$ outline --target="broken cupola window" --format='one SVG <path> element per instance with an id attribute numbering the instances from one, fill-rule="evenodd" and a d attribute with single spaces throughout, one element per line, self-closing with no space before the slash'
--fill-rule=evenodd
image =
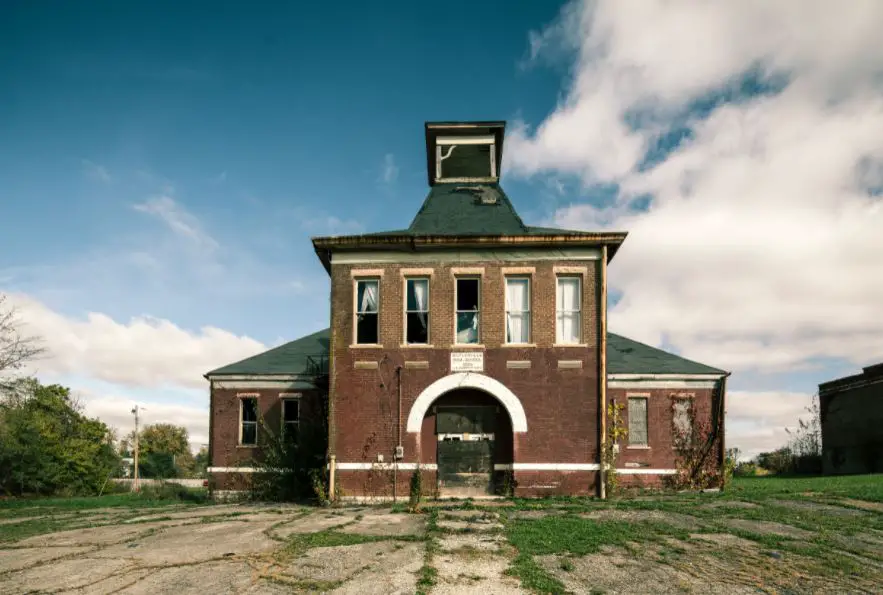
<path id="1" fill-rule="evenodd" d="M 406 283 L 406 343 L 411 344 L 427 344 L 429 340 L 429 279 L 408 279 Z"/>
<path id="2" fill-rule="evenodd" d="M 480 293 L 480 278 L 458 278 L 456 282 L 456 344 L 479 344 L 479 315 Z"/>

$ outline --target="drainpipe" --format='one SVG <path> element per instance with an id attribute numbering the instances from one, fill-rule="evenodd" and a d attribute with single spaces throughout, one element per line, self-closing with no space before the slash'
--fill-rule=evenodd
<path id="1" fill-rule="evenodd" d="M 397 491 L 398 463 L 399 459 L 398 452 L 402 447 L 401 435 L 402 415 L 402 365 L 396 366 L 397 386 L 397 445 L 393 458 L 394 462 L 394 502 L 397 502 Z"/>
<path id="2" fill-rule="evenodd" d="M 599 493 L 601 499 L 606 499 L 606 472 L 603 452 L 606 445 L 607 413 L 606 395 L 607 381 L 607 273 L 607 245 L 602 245 L 600 263 L 600 278 L 599 347 L 599 395 L 600 417 L 599 477 L 600 487 Z"/>

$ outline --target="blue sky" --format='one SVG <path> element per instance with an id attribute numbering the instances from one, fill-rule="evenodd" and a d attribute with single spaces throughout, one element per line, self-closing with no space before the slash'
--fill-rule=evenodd
<path id="1" fill-rule="evenodd" d="M 847 17 L 803 14 L 791 7 L 704 8 L 694 3 L 558 3 L 453 2 L 326 5 L 144 2 L 8 3 L 0 11 L 0 175 L 4 208 L 0 223 L 0 291 L 12 296 L 27 324 L 46 339 L 51 355 L 35 371 L 78 389 L 89 410 L 116 425 L 125 425 L 132 400 L 188 424 L 195 441 L 205 441 L 207 390 L 200 375 L 208 369 L 327 326 L 327 276 L 312 252 L 309 236 L 406 227 L 427 192 L 422 122 L 443 119 L 505 119 L 510 123 L 503 183 L 520 213 L 530 223 L 586 228 L 616 227 L 632 234 L 610 270 L 616 301 L 611 313 L 611 329 L 733 371 L 731 417 L 746 450 L 774 446 L 785 424 L 794 424 L 816 384 L 883 357 L 878 328 L 861 325 L 883 291 L 867 274 L 883 247 L 868 227 L 881 219 L 872 199 L 883 186 L 883 160 L 881 107 L 873 98 L 883 60 L 873 30 L 825 25 Z M 807 262 L 841 267 L 835 289 L 818 287 L 817 275 L 799 273 Z M 811 40 L 775 24 L 802 19 Z M 807 231 L 824 240 L 828 251 L 804 240 Z M 826 54 L 816 48 L 839 43 L 847 49 Z M 872 23 L 875 4 L 862 5 Z"/>

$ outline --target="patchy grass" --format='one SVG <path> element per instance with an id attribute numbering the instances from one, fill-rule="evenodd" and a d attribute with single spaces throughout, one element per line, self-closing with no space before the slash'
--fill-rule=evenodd
<path id="1" fill-rule="evenodd" d="M 786 496 L 806 497 L 815 494 L 827 497 L 846 497 L 868 501 L 883 502 L 883 474 L 866 474 L 865 475 L 835 476 L 799 477 L 766 476 L 734 478 L 733 484 L 728 493 L 741 498 L 764 498 Z"/>
<path id="2" fill-rule="evenodd" d="M 180 504 L 195 505 L 208 503 L 208 496 L 206 490 L 189 488 L 178 486 L 162 489 L 149 489 L 153 486 L 147 486 L 139 493 L 130 492 L 95 496 L 64 498 L 21 498 L 0 500 L 0 518 L 7 518 L 19 516 L 32 516 L 52 513 L 85 511 L 98 508 L 146 508 L 167 506 L 171 504 Z"/>

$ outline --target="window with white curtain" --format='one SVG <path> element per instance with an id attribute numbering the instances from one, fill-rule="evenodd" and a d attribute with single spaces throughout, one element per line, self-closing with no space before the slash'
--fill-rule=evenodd
<path id="1" fill-rule="evenodd" d="M 480 295 L 480 278 L 456 278 L 456 344 L 479 344 L 479 317 Z"/>
<path id="2" fill-rule="evenodd" d="M 406 279 L 406 307 L 405 324 L 406 328 L 405 335 L 407 344 L 427 344 L 429 340 L 429 279 Z"/>
<path id="3" fill-rule="evenodd" d="M 506 278 L 506 343 L 517 344 L 530 343 L 530 278 L 513 278 Z"/>
<path id="4" fill-rule="evenodd" d="M 556 344 L 579 344 L 581 340 L 581 278 L 574 276 L 562 277 L 557 278 L 556 307 Z"/>
<path id="5" fill-rule="evenodd" d="M 630 446 L 648 446 L 648 399 L 645 397 L 628 397 L 628 441 Z"/>
<path id="6" fill-rule="evenodd" d="M 379 344 L 379 280 L 373 279 L 371 280 L 357 280 L 356 285 L 356 344 Z"/>

